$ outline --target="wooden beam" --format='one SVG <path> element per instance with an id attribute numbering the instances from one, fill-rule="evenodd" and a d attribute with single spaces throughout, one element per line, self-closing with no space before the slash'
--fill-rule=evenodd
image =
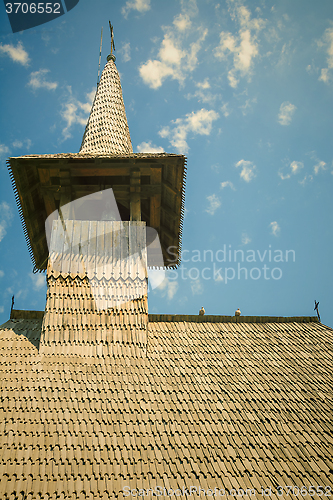
<path id="1" fill-rule="evenodd" d="M 51 178 L 50 170 L 42 169 L 38 168 L 38 171 L 41 184 L 43 187 L 41 187 L 41 193 L 42 193 L 47 216 L 48 216 L 57 209 L 54 197 L 50 191 L 49 189 L 44 190 L 46 186 L 46 188 L 50 188 L 51 186 L 51 181 L 50 176 Z"/>
<path id="2" fill-rule="evenodd" d="M 178 196 L 181 195 L 181 190 L 177 189 L 176 187 L 171 185 L 168 181 L 164 180 L 163 181 L 163 187 L 167 188 L 170 191 L 174 194 Z"/>
<path id="3" fill-rule="evenodd" d="M 93 165 L 74 165 L 69 165 L 72 177 L 81 176 L 87 177 L 102 176 L 123 176 L 130 175 L 132 167 L 129 165 L 127 166 L 119 164 L 119 166 L 113 166 L 113 164 L 107 165 L 101 165 L 97 167 Z M 150 175 L 152 168 L 148 166 L 142 167 L 136 167 L 141 173 L 141 175 Z"/>
<path id="4" fill-rule="evenodd" d="M 160 214 L 161 206 L 161 190 L 160 193 L 152 195 L 150 201 L 150 226 L 158 230 L 160 226 L 160 220 L 161 212 Z M 155 188 L 157 187 L 161 188 L 162 178 L 162 168 L 158 169 L 152 169 L 150 177 L 151 186 Z"/>
<path id="5" fill-rule="evenodd" d="M 164 226 L 160 226 L 160 230 L 161 238 L 164 233 L 170 240 L 171 238 L 172 242 L 175 242 L 176 240 L 177 247 L 178 249 L 178 240 L 179 236 L 178 233 L 172 233 L 169 229 Z"/>
<path id="6" fill-rule="evenodd" d="M 44 238 L 46 242 L 46 237 L 45 230 L 42 231 L 36 236 L 33 236 L 33 241 L 35 246 L 39 244 Z"/>
<path id="7" fill-rule="evenodd" d="M 140 170 L 133 168 L 131 172 L 130 179 L 130 221 L 141 221 L 141 200 L 140 196 L 141 192 L 140 180 Z"/>
<path id="8" fill-rule="evenodd" d="M 160 208 L 162 208 L 162 210 L 168 217 L 173 219 L 174 220 L 179 221 L 180 219 L 180 214 L 175 213 L 173 210 L 168 207 L 164 205 Z"/>

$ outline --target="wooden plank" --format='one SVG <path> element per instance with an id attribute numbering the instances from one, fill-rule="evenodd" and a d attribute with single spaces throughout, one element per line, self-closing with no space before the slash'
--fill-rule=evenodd
<path id="1" fill-rule="evenodd" d="M 113 253 L 112 240 L 113 222 L 111 221 L 106 221 L 105 224 L 105 228 L 104 243 L 105 253 L 104 268 L 103 272 L 106 279 L 108 280 L 111 278 L 112 274 L 112 263 Z"/>
<path id="2" fill-rule="evenodd" d="M 80 252 L 81 242 L 81 221 L 73 220 L 72 240 L 70 254 L 70 273 L 73 279 L 79 272 L 80 270 Z"/>
<path id="3" fill-rule="evenodd" d="M 163 180 L 163 187 L 164 187 L 169 191 L 176 195 L 176 196 L 180 196 L 181 194 L 181 189 L 176 189 L 178 188 L 174 186 L 169 182 L 165 180 Z"/>
<path id="4" fill-rule="evenodd" d="M 129 270 L 129 224 L 125 222 L 122 225 L 122 229 L 120 232 L 120 270 L 121 276 L 124 280 L 128 278 Z"/>
<path id="5" fill-rule="evenodd" d="M 97 221 L 89 221 L 89 231 L 88 258 L 88 274 L 89 278 L 93 278 L 95 277 L 96 269 L 96 246 L 97 240 L 96 242 L 97 230 Z"/>
<path id="6" fill-rule="evenodd" d="M 87 266 L 88 255 L 89 233 L 89 221 L 81 221 L 81 231 L 80 248 L 81 258 L 80 271 L 82 274 L 86 274 Z"/>
<path id="7" fill-rule="evenodd" d="M 134 169 L 131 171 L 130 182 L 130 221 L 141 221 L 141 204 L 140 193 L 141 189 L 140 182 L 140 171 Z"/>
<path id="8" fill-rule="evenodd" d="M 174 220 L 179 221 L 180 217 L 180 214 L 175 212 L 167 206 L 163 205 L 161 208 L 162 210 L 168 217 L 173 219 Z"/>
<path id="9" fill-rule="evenodd" d="M 160 219 L 161 213 L 160 215 L 161 205 L 161 193 L 151 196 L 150 205 L 150 226 L 158 230 L 160 225 Z M 157 186 L 161 188 L 162 176 L 162 169 L 152 169 L 150 178 L 152 187 L 157 187 Z"/>
<path id="10" fill-rule="evenodd" d="M 32 240 L 34 244 L 35 248 L 44 238 L 46 242 L 46 238 L 45 231 L 42 231 L 38 233 L 37 236 L 33 236 Z"/>
<path id="11" fill-rule="evenodd" d="M 96 271 L 97 279 L 100 280 L 102 279 L 104 270 L 105 246 L 104 239 L 105 229 L 105 225 L 104 221 L 98 221 L 97 224 L 97 230 L 96 237 L 97 235 L 96 254 Z"/>
<path id="12" fill-rule="evenodd" d="M 51 267 L 57 272 L 62 272 L 62 266 L 64 255 L 65 235 L 62 223 L 63 222 L 59 219 L 53 221 L 51 232 L 50 252 L 51 260 Z"/>
<path id="13" fill-rule="evenodd" d="M 103 176 L 101 177 L 110 176 L 124 176 L 130 175 L 131 170 L 133 167 L 129 166 L 125 166 L 119 163 L 119 167 L 115 167 L 108 165 L 96 167 L 91 165 L 87 166 L 75 166 L 71 165 L 70 170 L 72 177 L 86 177 Z M 142 176 L 143 175 L 150 175 L 152 168 L 147 166 L 138 168 Z"/>
<path id="14" fill-rule="evenodd" d="M 63 257 L 62 262 L 62 272 L 66 274 L 70 273 L 70 268 L 72 248 L 73 229 L 73 225 L 74 221 L 70 220 L 61 220 L 63 228 L 64 236 Z"/>
<path id="15" fill-rule="evenodd" d="M 113 258 L 112 262 L 113 268 L 113 277 L 116 281 L 119 279 L 120 275 L 121 245 L 121 236 L 120 234 L 123 226 L 122 222 L 114 221 L 112 225 L 113 229 L 112 234 L 112 242 Z"/>

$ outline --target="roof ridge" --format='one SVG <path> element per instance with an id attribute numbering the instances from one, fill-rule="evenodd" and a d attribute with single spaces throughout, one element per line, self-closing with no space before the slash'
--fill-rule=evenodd
<path id="1" fill-rule="evenodd" d="M 315 322 L 319 323 L 317 316 L 301 316 L 289 317 L 255 316 L 237 316 L 215 315 L 197 315 L 153 314 L 148 314 L 149 322 L 205 322 L 218 323 L 216 322 L 225 323 L 288 323 L 293 322 L 300 323 Z"/>
<path id="2" fill-rule="evenodd" d="M 263 316 L 237 316 L 215 315 L 206 315 L 202 316 L 196 315 L 186 315 L 164 314 L 148 314 L 149 322 L 190 322 L 235 323 L 288 323 L 292 322 L 301 323 L 305 323 L 312 322 L 319 323 L 317 316 L 299 316 L 285 317 Z M 26 311 L 13 309 L 10 318 L 13 319 L 40 319 L 44 316 L 44 311 Z"/>

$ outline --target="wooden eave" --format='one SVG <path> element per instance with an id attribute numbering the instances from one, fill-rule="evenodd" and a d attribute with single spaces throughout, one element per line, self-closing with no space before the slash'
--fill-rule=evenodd
<path id="1" fill-rule="evenodd" d="M 45 220 L 53 212 L 59 208 L 60 194 L 66 192 L 74 200 L 103 189 L 112 188 L 118 205 L 128 208 L 130 197 L 130 175 L 133 170 L 140 171 L 141 180 L 140 195 L 142 202 L 142 220 L 146 221 L 147 225 L 157 230 L 161 243 L 165 267 L 176 267 L 180 264 L 186 169 L 186 158 L 182 155 L 162 154 L 138 154 L 119 156 L 71 154 L 47 155 L 33 155 L 11 158 L 7 161 L 18 208 L 24 232 L 35 271 L 42 271 L 46 269 L 48 253 L 45 231 Z M 167 251 L 172 246 L 172 254 Z M 176 260 L 173 254 L 178 255 Z"/>

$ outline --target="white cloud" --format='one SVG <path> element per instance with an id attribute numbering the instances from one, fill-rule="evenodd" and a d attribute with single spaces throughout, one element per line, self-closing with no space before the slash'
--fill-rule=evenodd
<path id="1" fill-rule="evenodd" d="M 216 274 L 213 278 L 215 282 L 222 282 L 223 280 L 223 279 L 222 275 L 218 272 L 216 272 Z"/>
<path id="2" fill-rule="evenodd" d="M 230 113 L 228 109 L 228 103 L 224 103 L 221 107 L 222 114 L 226 117 L 228 117 Z"/>
<path id="3" fill-rule="evenodd" d="M 303 186 L 309 182 L 312 182 L 313 180 L 313 176 L 311 175 L 304 175 L 306 176 L 302 179 L 303 180 L 298 182 Z"/>
<path id="4" fill-rule="evenodd" d="M 291 162 L 290 166 L 292 174 L 296 174 L 300 172 L 300 170 L 304 168 L 304 166 L 303 162 L 302 162 L 295 161 Z"/>
<path id="5" fill-rule="evenodd" d="M 4 271 L 0 270 L 0 278 L 4 277 Z"/>
<path id="6" fill-rule="evenodd" d="M 10 151 L 8 147 L 6 145 L 2 144 L 0 144 L 0 160 L 3 156 L 7 156 L 8 155 Z"/>
<path id="7" fill-rule="evenodd" d="M 8 55 L 13 61 L 19 63 L 23 65 L 28 65 L 30 60 L 28 54 L 24 48 L 21 42 L 18 42 L 17 46 L 15 47 L 11 44 L 0 44 L 0 53 Z"/>
<path id="8" fill-rule="evenodd" d="M 165 33 L 159 49 L 158 55 L 156 59 L 150 59 L 144 63 L 139 68 L 140 76 L 147 85 L 154 89 L 159 88 L 168 77 L 183 83 L 187 75 L 195 69 L 198 63 L 197 55 L 200 50 L 208 31 L 201 27 L 189 29 L 192 23 L 191 18 L 197 14 L 196 3 L 191 1 L 186 6 L 183 2 L 182 9 L 182 13 L 174 18 L 173 22 L 173 26 L 163 27 Z M 189 44 L 189 35 L 194 41 Z"/>
<path id="9" fill-rule="evenodd" d="M 243 116 L 246 116 L 251 110 L 252 112 L 253 106 L 256 102 L 257 104 L 257 99 L 256 97 L 251 99 L 246 99 L 245 104 L 239 107 L 241 109 Z"/>
<path id="10" fill-rule="evenodd" d="M 246 234 L 248 233 L 242 233 L 242 245 L 246 245 L 250 243 L 251 242 L 251 238 Z"/>
<path id="11" fill-rule="evenodd" d="M 219 94 L 214 94 L 210 89 L 212 88 L 207 77 L 204 81 L 196 82 L 195 85 L 198 89 L 192 94 L 187 94 L 186 97 L 188 99 L 195 98 L 199 101 L 206 103 L 214 104 L 214 103 L 217 99 L 221 99 L 221 95 Z"/>
<path id="12" fill-rule="evenodd" d="M 280 170 L 278 173 L 279 177 L 283 180 L 289 179 L 291 177 L 290 174 L 283 174 Z"/>
<path id="13" fill-rule="evenodd" d="M 271 232 L 274 236 L 278 236 L 280 232 L 280 227 L 276 221 L 274 221 L 270 223 L 269 226 L 271 228 Z"/>
<path id="14" fill-rule="evenodd" d="M 286 101 L 282 103 L 280 107 L 278 116 L 278 120 L 281 125 L 288 125 L 291 123 L 292 117 L 296 109 L 297 109 L 296 106 L 287 101 Z"/>
<path id="15" fill-rule="evenodd" d="M 326 170 L 327 168 L 327 163 L 321 160 L 317 157 L 316 151 L 309 151 L 311 152 L 307 153 L 315 163 L 313 167 L 314 173 L 317 176 L 320 171 L 321 170 Z"/>
<path id="16" fill-rule="evenodd" d="M 211 133 L 213 121 L 214 121 L 220 116 L 213 110 L 209 110 L 202 108 L 201 110 L 187 114 L 184 118 L 179 118 L 173 121 L 172 120 L 173 127 L 165 127 L 159 131 L 159 135 L 163 138 L 168 138 L 171 145 L 180 153 L 185 153 L 188 151 L 189 147 L 186 141 L 189 133 L 204 135 L 208 135 Z"/>
<path id="17" fill-rule="evenodd" d="M 125 62 L 129 62 L 131 59 L 130 50 L 130 42 L 128 42 L 124 44 L 123 45 L 120 50 L 119 50 L 122 55 L 123 61 Z"/>
<path id="18" fill-rule="evenodd" d="M 62 131 L 65 140 L 71 137 L 70 129 L 73 125 L 78 124 L 85 126 L 87 122 L 88 115 L 91 109 L 92 104 L 96 91 L 94 88 L 90 93 L 86 93 L 87 102 L 81 102 L 74 97 L 73 98 L 71 87 L 68 87 L 68 91 L 69 95 L 67 98 L 66 102 L 63 103 L 62 108 L 60 112 L 61 116 L 66 123 L 66 125 Z"/>
<path id="19" fill-rule="evenodd" d="M 160 153 L 164 152 L 164 149 L 161 147 L 157 147 L 159 146 L 152 145 L 151 141 L 147 142 L 144 142 L 140 143 L 137 147 L 137 151 L 140 153 L 145 153 L 143 152 L 150 153 Z"/>
<path id="20" fill-rule="evenodd" d="M 131 10 L 134 10 L 140 13 L 148 12 L 147 11 L 151 9 L 150 4 L 150 0 L 128 0 L 125 5 L 122 9 L 121 11 L 124 17 L 127 18 L 128 14 Z"/>
<path id="21" fill-rule="evenodd" d="M 141 77 L 146 84 L 152 88 L 156 89 L 160 87 L 167 76 L 172 76 L 172 78 L 177 78 L 177 72 L 172 68 L 168 66 L 164 63 L 160 61 L 156 60 L 148 60 L 146 63 L 142 64 L 139 69 Z"/>
<path id="22" fill-rule="evenodd" d="M 30 139 L 20 140 L 17 139 L 13 141 L 12 146 L 15 148 L 20 149 L 24 147 L 26 149 L 30 149 L 31 145 L 32 145 L 32 141 Z"/>
<path id="23" fill-rule="evenodd" d="M 10 222 L 13 216 L 12 211 L 8 203 L 4 201 L 0 204 L 0 243 L 7 233 L 6 229 L 10 224 Z"/>
<path id="24" fill-rule="evenodd" d="M 78 107 L 83 111 L 88 114 L 90 113 L 93 101 L 96 93 L 96 89 L 94 87 L 90 92 L 86 93 L 86 98 L 87 98 L 86 102 L 82 103 L 84 102 L 77 101 Z"/>
<path id="25" fill-rule="evenodd" d="M 241 167 L 240 177 L 244 180 L 244 181 L 249 182 L 255 177 L 256 177 L 256 166 L 250 161 L 241 160 L 235 164 L 235 168 Z"/>
<path id="26" fill-rule="evenodd" d="M 230 187 L 233 190 L 235 190 L 235 188 L 232 182 L 230 181 L 225 181 L 220 184 L 222 190 L 223 189 L 226 187 Z"/>
<path id="27" fill-rule="evenodd" d="M 0 313 L 2 314 L 4 311 L 4 306 L 0 306 Z"/>
<path id="28" fill-rule="evenodd" d="M 29 274 L 30 277 L 32 281 L 33 289 L 37 291 L 39 291 L 45 287 L 46 287 L 46 278 L 44 274 L 37 273 L 35 274 Z"/>
<path id="29" fill-rule="evenodd" d="M 166 277 L 159 286 L 154 289 L 154 294 L 158 290 L 161 294 L 162 298 L 167 298 L 168 301 L 171 301 L 174 297 L 177 292 L 179 286 L 177 280 L 170 280 L 168 276 L 166 276 Z"/>
<path id="30" fill-rule="evenodd" d="M 326 163 L 324 161 L 318 160 L 315 166 L 314 167 L 314 172 L 316 175 L 318 174 L 320 170 L 326 170 Z"/>
<path id="31" fill-rule="evenodd" d="M 328 83 L 330 79 L 329 69 L 327 68 L 323 68 L 320 75 L 319 80 L 325 82 L 323 83 Z"/>
<path id="32" fill-rule="evenodd" d="M 203 89 L 209 89 L 211 87 L 209 82 L 207 77 L 203 82 L 197 82 L 196 85 L 198 88 Z"/>
<path id="33" fill-rule="evenodd" d="M 38 71 L 32 72 L 30 75 L 30 79 L 28 83 L 28 86 L 32 87 L 33 90 L 38 90 L 36 89 L 43 88 L 49 90 L 54 90 L 57 88 L 58 84 L 57 82 L 51 82 L 46 80 L 46 75 L 51 70 L 45 69 L 41 69 Z"/>
<path id="34" fill-rule="evenodd" d="M 325 32 L 322 38 L 321 45 L 322 45 L 326 46 L 327 58 L 326 57 L 327 63 L 327 68 L 322 68 L 319 80 L 325 82 L 323 83 L 328 83 L 331 79 L 332 75 L 331 74 L 333 67 L 333 28 L 328 28 Z"/>
<path id="35" fill-rule="evenodd" d="M 192 280 L 191 283 L 191 290 L 193 295 L 199 295 L 203 293 L 204 289 L 202 284 L 199 279 L 195 280 Z"/>
<path id="36" fill-rule="evenodd" d="M 221 202 L 217 195 L 215 194 L 211 194 L 213 195 L 207 196 L 207 201 L 209 202 L 209 206 L 208 207 L 205 211 L 211 215 L 214 215 L 216 210 L 221 206 Z"/>
<path id="37" fill-rule="evenodd" d="M 250 11 L 245 6 L 231 0 L 229 3 L 229 13 L 232 20 L 239 24 L 238 34 L 234 35 L 229 32 L 222 31 L 220 34 L 220 44 L 215 48 L 214 53 L 215 57 L 221 60 L 228 60 L 231 56 L 232 60 L 232 68 L 228 72 L 228 76 L 229 84 L 232 88 L 236 88 L 239 82 L 239 78 L 247 76 L 249 78 L 251 75 L 254 59 L 259 55 L 258 34 L 265 26 L 265 21 L 260 18 L 251 19 Z"/>
<path id="38" fill-rule="evenodd" d="M 283 180 L 289 179 L 293 173 L 293 175 L 294 175 L 299 173 L 304 167 L 304 166 L 303 162 L 297 161 L 292 161 L 289 166 L 289 170 L 287 174 L 286 172 L 285 174 L 281 171 L 278 172 L 279 177 Z"/>
<path id="39" fill-rule="evenodd" d="M 192 23 L 191 22 L 188 16 L 182 15 L 184 14 L 179 14 L 173 21 L 173 23 L 179 31 L 183 32 L 184 31 L 188 30 L 191 26 Z"/>

